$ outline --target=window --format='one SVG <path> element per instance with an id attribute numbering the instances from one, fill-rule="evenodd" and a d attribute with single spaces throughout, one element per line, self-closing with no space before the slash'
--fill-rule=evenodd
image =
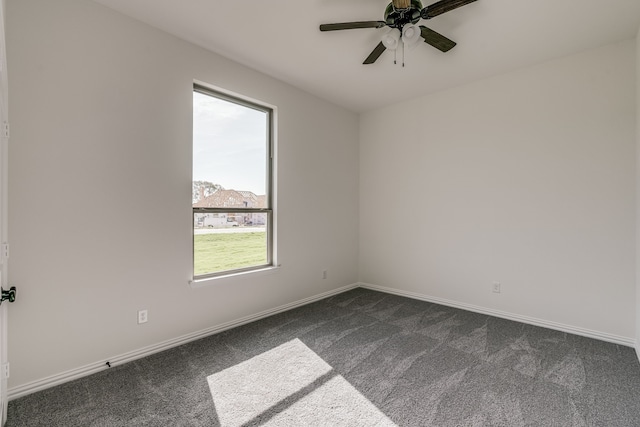
<path id="1" fill-rule="evenodd" d="M 193 177 L 192 196 L 193 218 L 193 279 L 200 279 L 265 268 L 273 265 L 273 260 L 272 151 L 272 130 L 273 110 L 267 107 L 195 85 L 193 95 Z"/>

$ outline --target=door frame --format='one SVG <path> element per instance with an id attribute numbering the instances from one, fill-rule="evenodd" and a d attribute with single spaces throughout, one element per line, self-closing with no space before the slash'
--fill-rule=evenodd
<path id="1" fill-rule="evenodd" d="M 0 284 L 3 288 L 8 289 L 8 212 L 8 189 L 8 152 L 9 130 L 8 101 L 8 85 L 7 70 L 5 24 L 6 0 L 0 0 L 0 243 Z M 8 398 L 7 387 L 9 371 L 7 344 L 7 331 L 8 305 L 6 302 L 0 306 L 0 425 L 4 426 L 7 418 L 7 412 Z"/>

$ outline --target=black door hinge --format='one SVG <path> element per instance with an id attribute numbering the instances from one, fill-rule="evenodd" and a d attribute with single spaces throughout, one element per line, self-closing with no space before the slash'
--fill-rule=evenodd
<path id="1" fill-rule="evenodd" d="M 0 300 L 0 304 L 5 301 L 7 300 L 11 303 L 15 301 L 16 297 L 16 290 L 15 285 L 8 290 L 5 290 L 1 288 L 0 287 L 1 293 Z"/>

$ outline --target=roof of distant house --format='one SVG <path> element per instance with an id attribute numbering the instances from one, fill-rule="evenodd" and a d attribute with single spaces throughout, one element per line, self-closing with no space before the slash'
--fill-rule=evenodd
<path id="1" fill-rule="evenodd" d="M 262 195 L 258 196 L 254 193 L 250 191 L 243 191 L 219 189 L 211 195 L 204 198 L 193 204 L 193 207 L 209 207 L 222 208 L 226 207 L 231 208 L 242 208 L 246 207 L 253 208 L 262 208 L 266 207 L 266 196 Z"/>

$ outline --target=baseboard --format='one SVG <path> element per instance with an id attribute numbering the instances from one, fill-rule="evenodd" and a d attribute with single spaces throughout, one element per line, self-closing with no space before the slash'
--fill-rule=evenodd
<path id="1" fill-rule="evenodd" d="M 120 365 L 202 338 L 308 304 L 359 287 L 443 305 L 493 316 L 574 334 L 635 348 L 637 356 L 640 362 L 640 342 L 633 339 L 544 320 L 515 314 L 417 293 L 359 282 L 248 316 L 159 343 L 70 370 L 38 380 L 8 389 L 8 401 L 108 369 L 105 362 L 108 361 L 112 367 Z"/>
<path id="2" fill-rule="evenodd" d="M 636 355 L 640 363 L 640 340 L 639 342 L 636 338 L 635 347 L 635 349 Z"/>
<path id="3" fill-rule="evenodd" d="M 106 361 L 113 367 L 129 362 L 193 341 L 212 335 L 258 320 L 314 302 L 358 287 L 359 283 L 356 283 L 287 304 L 215 326 L 149 346 L 77 368 L 8 389 L 8 400 L 13 400 L 26 395 L 74 380 L 108 369 Z"/>
<path id="4" fill-rule="evenodd" d="M 422 294 L 386 287 L 364 283 L 358 283 L 359 287 L 434 303 L 502 318 L 532 325 L 560 331 L 630 347 L 635 348 L 640 357 L 639 351 L 640 347 L 634 339 L 573 326 L 545 320 L 487 308 Z"/>

